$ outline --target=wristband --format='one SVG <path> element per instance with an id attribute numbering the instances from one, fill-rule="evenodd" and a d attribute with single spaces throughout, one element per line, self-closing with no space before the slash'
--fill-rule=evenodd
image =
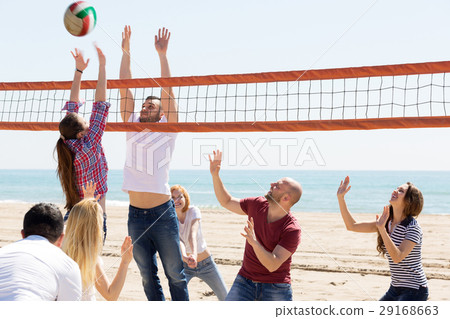
<path id="1" fill-rule="evenodd" d="M 81 73 L 83 73 L 83 71 L 78 69 L 75 70 Z"/>

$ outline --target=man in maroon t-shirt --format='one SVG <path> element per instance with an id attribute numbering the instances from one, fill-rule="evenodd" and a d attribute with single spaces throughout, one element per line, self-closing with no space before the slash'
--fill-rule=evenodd
<path id="1" fill-rule="evenodd" d="M 302 193 L 301 184 L 290 178 L 283 178 L 271 185 L 270 191 L 264 196 L 251 198 L 239 199 L 232 197 L 225 188 L 219 176 L 222 154 L 219 150 L 214 152 L 214 159 L 210 158 L 210 171 L 213 179 L 214 191 L 219 202 L 224 208 L 241 215 L 248 215 L 247 225 L 242 234 L 246 239 L 243 264 L 226 298 L 227 301 L 251 301 L 255 300 L 268 301 L 292 301 L 291 279 L 290 274 L 291 256 L 296 250 L 300 242 L 300 227 L 296 219 L 290 212 L 290 208 L 299 201 Z"/>

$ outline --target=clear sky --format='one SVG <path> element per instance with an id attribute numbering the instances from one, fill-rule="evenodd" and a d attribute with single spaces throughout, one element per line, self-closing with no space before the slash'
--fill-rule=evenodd
<path id="1" fill-rule="evenodd" d="M 121 55 L 120 42 L 123 25 L 130 24 L 132 28 L 133 77 L 160 77 L 159 61 L 153 45 L 154 35 L 160 27 L 166 26 L 172 33 L 168 53 L 169 62 L 173 76 L 260 72 L 440 61 L 450 60 L 449 32 L 450 28 L 450 2 L 445 0 L 429 1 L 346 0 L 308 1 L 276 0 L 183 1 L 91 0 L 98 14 L 98 27 L 90 34 L 82 38 L 73 37 L 64 28 L 63 15 L 66 8 L 72 1 L 41 0 L 37 1 L 0 1 L 2 40 L 0 55 L 0 82 L 19 81 L 49 81 L 72 80 L 75 63 L 69 51 L 76 47 L 82 49 L 91 62 L 82 79 L 96 79 L 98 66 L 92 43 L 96 41 L 107 56 L 107 75 L 109 79 L 118 79 Z M 279 168 L 326 169 L 448 170 L 450 150 L 445 142 L 450 139 L 450 129 L 411 129 L 364 131 L 266 133 L 184 133 L 179 135 L 173 157 L 172 168 L 185 169 L 207 169 L 207 162 L 194 152 L 212 141 L 223 143 L 225 154 L 236 154 L 236 160 L 225 161 L 225 166 L 241 169 L 275 169 Z M 56 167 L 52 152 L 58 136 L 58 132 L 0 131 L 0 169 L 24 168 L 29 169 L 52 169 Z M 125 159 L 125 133 L 106 133 L 103 142 L 110 169 L 122 169 Z M 281 144 L 289 146 L 284 153 Z"/>

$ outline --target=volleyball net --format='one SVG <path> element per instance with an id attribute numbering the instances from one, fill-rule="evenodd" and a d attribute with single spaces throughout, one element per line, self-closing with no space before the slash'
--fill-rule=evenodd
<path id="1" fill-rule="evenodd" d="M 108 80 L 108 100 L 111 104 L 106 131 L 140 131 L 144 130 L 176 132 L 302 131 L 437 127 L 450 127 L 450 61 L 396 65 L 263 73 L 121 80 Z M 18 82 L 0 83 L 0 130 L 57 130 L 59 121 L 66 115 L 61 110 L 70 95 L 71 81 L 58 82 Z M 123 123 L 120 113 L 120 88 L 130 88 L 135 98 L 135 111 L 139 112 L 146 96 L 161 96 L 161 87 L 172 87 L 176 99 L 166 102 L 178 104 L 178 123 Z M 95 92 L 96 81 L 82 81 L 80 97 L 85 103 L 78 113 L 89 119 Z M 166 114 L 169 118 L 175 114 Z"/>

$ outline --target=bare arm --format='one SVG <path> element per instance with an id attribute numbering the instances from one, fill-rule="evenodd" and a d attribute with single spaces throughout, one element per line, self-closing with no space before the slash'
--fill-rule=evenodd
<path id="1" fill-rule="evenodd" d="M 183 261 L 187 263 L 188 255 L 187 257 L 186 248 L 184 243 L 181 239 L 180 241 L 180 248 L 182 256 Z"/>
<path id="2" fill-rule="evenodd" d="M 121 249 L 122 257 L 117 273 L 112 282 L 110 284 L 106 274 L 101 266 L 97 262 L 96 269 L 96 287 L 99 292 L 106 300 L 113 301 L 117 300 L 123 287 L 127 273 L 129 263 L 130 263 L 133 257 L 132 251 L 133 247 L 131 243 L 131 237 L 127 236 L 125 239 Z"/>
<path id="3" fill-rule="evenodd" d="M 376 226 L 382 238 L 387 251 L 391 257 L 394 263 L 398 263 L 402 261 L 406 257 L 407 257 L 412 250 L 416 244 L 415 242 L 405 239 L 402 242 L 398 247 L 396 246 L 388 234 L 385 226 L 389 216 L 389 206 L 385 206 L 381 217 L 375 216 L 377 217 L 376 222 Z"/>
<path id="4" fill-rule="evenodd" d="M 251 220 L 247 220 L 247 225 L 244 229 L 245 233 L 241 233 L 242 236 L 246 238 L 248 242 L 253 248 L 256 255 L 258 259 L 261 263 L 269 272 L 273 272 L 277 270 L 292 254 L 291 252 L 279 245 L 276 246 L 272 252 L 265 249 L 257 240 L 254 231 L 254 222 L 252 217 Z"/>
<path id="5" fill-rule="evenodd" d="M 213 152 L 214 154 L 214 161 L 209 154 L 210 166 L 210 170 L 212 177 L 215 194 L 221 206 L 222 206 L 226 209 L 231 211 L 237 214 L 243 215 L 247 215 L 241 208 L 240 203 L 240 199 L 235 198 L 231 196 L 224 186 L 220 178 L 219 174 L 222 157 L 222 152 L 218 150 Z"/>
<path id="6" fill-rule="evenodd" d="M 171 77 L 171 74 L 167 57 L 167 50 L 170 37 L 170 32 L 165 28 L 158 30 L 158 35 L 155 35 L 155 48 L 159 56 L 161 68 L 161 77 L 166 78 Z M 161 93 L 161 103 L 162 109 L 167 118 L 168 122 L 178 122 L 178 108 L 173 91 L 172 87 L 163 87 Z"/>
<path id="7" fill-rule="evenodd" d="M 192 221 L 189 236 L 189 241 L 192 251 L 191 257 L 192 256 L 197 262 L 198 249 L 197 244 L 198 232 L 200 221 L 200 219 L 196 219 Z"/>
<path id="8" fill-rule="evenodd" d="M 76 69 L 74 74 L 74 78 L 72 83 L 70 95 L 70 101 L 75 102 L 80 102 L 79 93 L 80 93 L 81 79 L 82 73 L 87 67 L 89 62 L 88 58 L 85 62 L 82 52 L 75 48 L 75 53 L 71 51 L 71 53 L 75 60 Z"/>
<path id="9" fill-rule="evenodd" d="M 365 232 L 363 233 L 377 232 L 376 222 L 356 222 L 349 211 L 346 204 L 344 197 L 347 192 L 352 188 L 349 185 L 349 179 L 348 175 L 342 183 L 342 180 L 338 189 L 337 194 L 341 215 L 343 219 L 347 229 L 348 230 L 356 232 Z"/>
<path id="10" fill-rule="evenodd" d="M 121 79 L 131 79 L 132 77 L 131 69 L 130 48 L 130 42 L 131 30 L 130 26 L 125 26 L 122 35 L 122 49 L 123 53 L 121 63 L 119 77 Z M 121 117 L 124 122 L 128 122 L 129 118 L 134 111 L 134 97 L 132 92 L 130 88 L 120 89 L 120 97 L 121 95 L 120 104 L 120 109 Z"/>
<path id="11" fill-rule="evenodd" d="M 107 82 L 106 79 L 106 59 L 101 49 L 97 46 L 95 46 L 96 48 L 99 60 L 99 69 L 98 78 L 95 95 L 95 102 L 102 102 L 106 101 Z"/>

